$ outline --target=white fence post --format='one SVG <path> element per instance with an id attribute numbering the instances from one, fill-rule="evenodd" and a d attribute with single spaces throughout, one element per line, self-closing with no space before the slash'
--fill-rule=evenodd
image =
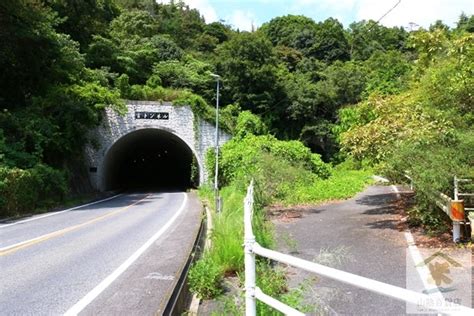
<path id="1" fill-rule="evenodd" d="M 244 201 L 244 236 L 245 258 L 245 284 L 246 316 L 256 316 L 256 300 L 255 296 L 256 280 L 255 254 L 253 251 L 253 247 L 255 243 L 255 237 L 252 230 L 253 197 L 253 180 L 248 188 L 246 197 Z"/>

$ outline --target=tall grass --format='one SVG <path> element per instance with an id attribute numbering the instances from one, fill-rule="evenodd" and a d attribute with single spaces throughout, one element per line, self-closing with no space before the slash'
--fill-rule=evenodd
<path id="1" fill-rule="evenodd" d="M 237 275 L 241 276 L 244 268 L 243 236 L 244 232 L 243 219 L 243 201 L 251 178 L 255 179 L 255 199 L 253 217 L 253 231 L 256 236 L 256 240 L 264 247 L 271 248 L 274 240 L 271 223 L 265 219 L 265 207 L 274 203 L 292 204 L 313 203 L 330 200 L 347 198 L 362 190 L 369 181 L 370 171 L 354 170 L 348 165 L 337 166 L 333 171 L 330 165 L 325 165 L 324 169 L 333 175 L 325 179 L 298 161 L 294 162 L 265 151 L 260 151 L 247 158 L 253 161 L 252 168 L 237 169 L 229 183 L 220 192 L 223 201 L 221 213 L 217 213 L 213 209 L 213 229 L 211 237 L 212 246 L 196 264 L 190 269 L 190 288 L 203 298 L 210 298 L 222 292 L 219 288 L 219 281 L 225 275 Z M 301 308 L 301 291 L 288 291 L 284 272 L 275 269 L 269 261 L 260 258 L 257 271 L 257 279 L 262 291 L 291 304 L 294 308 Z M 199 191 L 200 197 L 205 200 L 210 208 L 214 208 L 214 191 L 209 187 L 202 187 Z M 258 315 L 280 315 L 263 304 L 258 304 Z M 229 165 L 238 164 L 242 157 L 237 150 L 234 159 L 230 159 Z M 235 306 L 224 312 L 231 315 L 233 310 L 238 314 L 242 306 Z"/>
<path id="2" fill-rule="evenodd" d="M 243 270 L 244 256 L 242 245 L 244 236 L 243 235 L 244 228 L 243 223 L 243 202 L 246 192 L 233 185 L 224 188 L 220 191 L 221 197 L 224 202 L 220 213 L 216 213 L 212 202 L 214 198 L 214 192 L 208 187 L 203 187 L 199 190 L 199 194 L 202 199 L 206 200 L 213 212 L 213 229 L 211 237 L 212 242 L 212 246 L 207 255 L 211 258 L 214 263 L 218 265 L 224 274 L 233 274 Z M 253 224 L 254 232 L 259 243 L 265 246 L 271 246 L 273 239 L 271 227 L 265 220 L 263 209 L 256 204 L 254 211 Z"/>

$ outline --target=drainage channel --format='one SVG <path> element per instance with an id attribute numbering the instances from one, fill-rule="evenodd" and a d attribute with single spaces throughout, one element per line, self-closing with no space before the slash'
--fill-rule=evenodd
<path id="1" fill-rule="evenodd" d="M 203 249 L 206 237 L 206 221 L 203 219 L 201 223 L 199 231 L 197 236 L 194 242 L 193 248 L 190 254 L 178 280 L 175 287 L 165 308 L 162 314 L 167 316 L 169 315 L 173 316 L 177 315 L 181 315 L 188 310 L 190 304 L 192 299 L 192 294 L 190 291 L 187 281 L 188 277 L 188 273 L 191 266 L 200 256 Z"/>

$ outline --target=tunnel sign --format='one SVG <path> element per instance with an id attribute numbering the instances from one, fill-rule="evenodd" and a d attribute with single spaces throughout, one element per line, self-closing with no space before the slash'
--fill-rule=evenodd
<path id="1" fill-rule="evenodd" d="M 165 120 L 169 120 L 169 113 L 165 112 L 135 112 L 135 119 L 146 119 Z"/>

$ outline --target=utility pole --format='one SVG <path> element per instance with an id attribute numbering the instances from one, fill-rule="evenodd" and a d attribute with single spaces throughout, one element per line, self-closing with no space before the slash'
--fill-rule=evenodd
<path id="1" fill-rule="evenodd" d="M 221 78 L 219 75 L 211 73 L 211 76 L 216 79 L 216 113 L 215 118 L 216 122 L 215 133 L 215 177 L 214 182 L 215 204 L 215 208 L 218 213 L 221 211 L 221 206 L 219 192 L 218 180 L 219 162 L 219 96 L 220 82 Z"/>

